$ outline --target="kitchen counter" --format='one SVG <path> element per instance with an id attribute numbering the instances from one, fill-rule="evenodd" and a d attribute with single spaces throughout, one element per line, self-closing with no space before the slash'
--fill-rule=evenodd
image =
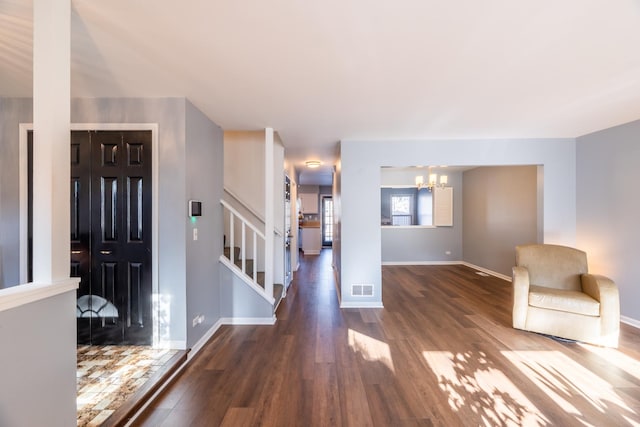
<path id="1" fill-rule="evenodd" d="M 304 221 L 300 223 L 299 227 L 302 228 L 320 228 L 320 221 Z"/>
<path id="2" fill-rule="evenodd" d="M 301 249 L 305 255 L 318 255 L 320 252 L 322 244 L 321 239 L 321 229 L 319 223 L 315 224 L 303 224 L 300 226 L 301 240 Z"/>

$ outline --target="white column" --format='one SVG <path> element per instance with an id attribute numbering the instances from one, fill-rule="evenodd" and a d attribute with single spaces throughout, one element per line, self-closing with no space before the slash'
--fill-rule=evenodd
<path id="1" fill-rule="evenodd" d="M 70 260 L 70 58 L 70 0 L 34 0 L 33 77 L 34 146 L 33 157 L 33 282 L 44 283 L 54 283 L 69 278 Z"/>
<path id="2" fill-rule="evenodd" d="M 274 201 L 274 132 L 273 128 L 266 128 L 265 131 L 265 244 L 266 248 L 265 253 L 265 291 L 271 298 L 273 295 L 274 273 L 275 228 L 274 213 L 275 204 Z"/>

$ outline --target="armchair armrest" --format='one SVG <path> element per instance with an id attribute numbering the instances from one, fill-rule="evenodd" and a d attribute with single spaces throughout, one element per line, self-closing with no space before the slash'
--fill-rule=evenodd
<path id="1" fill-rule="evenodd" d="M 620 312 L 619 293 L 617 285 L 610 279 L 604 276 L 589 274 L 583 274 L 581 277 L 582 291 L 600 302 L 601 330 L 601 334 L 603 338 L 603 345 L 607 345 L 617 347 L 620 324 Z"/>
<path id="2" fill-rule="evenodd" d="M 513 301 L 512 319 L 514 328 L 523 329 L 525 328 L 528 305 L 529 297 L 529 275 L 528 271 L 525 267 L 515 266 L 512 270 L 512 303 Z"/>
<path id="3" fill-rule="evenodd" d="M 583 274 L 581 277 L 582 291 L 601 303 L 601 305 L 607 305 L 613 303 L 619 304 L 619 297 L 618 288 L 612 280 L 604 276 L 591 274 Z"/>

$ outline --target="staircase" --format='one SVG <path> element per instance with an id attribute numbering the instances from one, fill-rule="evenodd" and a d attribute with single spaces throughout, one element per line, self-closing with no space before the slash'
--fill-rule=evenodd
<path id="1" fill-rule="evenodd" d="M 284 289 L 283 284 L 273 284 L 273 297 L 275 306 L 274 311 L 278 305 L 282 298 Z M 241 247 L 235 246 L 233 255 L 234 263 L 238 270 L 242 271 Z M 254 259 L 245 259 L 245 275 L 250 278 L 253 278 L 254 266 Z M 265 276 L 264 272 L 258 271 L 256 273 L 256 283 L 264 290 L 265 286 L 264 285 Z M 232 258 L 231 255 L 231 248 L 227 246 L 224 249 L 224 255 L 230 262 Z"/>
<path id="2" fill-rule="evenodd" d="M 268 303 L 272 308 L 272 314 L 274 315 L 279 303 L 284 296 L 284 288 L 282 284 L 274 283 L 273 277 L 274 265 L 269 266 L 266 260 L 271 258 L 267 256 L 265 235 L 258 227 L 239 212 L 225 200 L 220 200 L 224 210 L 225 224 L 225 245 L 223 255 L 220 256 L 220 262 L 227 266 L 233 273 L 237 277 Z M 270 274 L 266 273 L 267 268 L 271 268 Z M 267 278 L 271 278 L 270 282 Z"/>

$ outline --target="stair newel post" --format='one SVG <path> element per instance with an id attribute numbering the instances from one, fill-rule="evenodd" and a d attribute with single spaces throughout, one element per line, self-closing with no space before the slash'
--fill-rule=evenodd
<path id="1" fill-rule="evenodd" d="M 241 265 L 242 271 L 245 275 L 246 273 L 246 225 L 244 221 L 242 222 L 241 233 Z"/>
<path id="2" fill-rule="evenodd" d="M 265 291 L 269 297 L 273 297 L 274 271 L 275 256 L 274 252 L 275 246 L 275 204 L 274 199 L 275 189 L 274 181 L 275 177 L 274 168 L 274 132 L 273 128 L 266 128 L 265 131 L 265 234 Z"/>

